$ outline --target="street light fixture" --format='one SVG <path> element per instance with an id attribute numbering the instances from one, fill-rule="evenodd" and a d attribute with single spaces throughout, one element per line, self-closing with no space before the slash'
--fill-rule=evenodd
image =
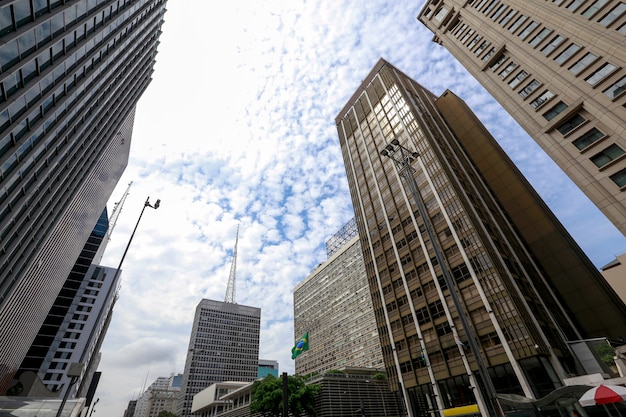
<path id="1" fill-rule="evenodd" d="M 478 366 L 478 372 L 483 382 L 490 405 L 496 415 L 500 416 L 504 415 L 498 401 L 496 392 L 476 341 L 471 327 L 464 312 L 460 299 L 438 241 L 434 233 L 434 229 L 422 198 L 414 174 L 418 171 L 411 165 L 415 160 L 419 161 L 423 171 L 426 172 L 425 168 L 419 158 L 419 153 L 408 149 L 400 144 L 399 139 L 395 138 L 379 153 L 394 161 L 397 172 L 404 180 L 412 195 L 434 251 L 436 260 L 442 271 L 445 284 L 449 288 L 450 296 L 458 313 L 461 324 L 467 336 L 469 346 Z M 477 383 L 477 388 L 482 391 L 481 387 Z M 484 410 L 490 414 L 492 410 Z"/>

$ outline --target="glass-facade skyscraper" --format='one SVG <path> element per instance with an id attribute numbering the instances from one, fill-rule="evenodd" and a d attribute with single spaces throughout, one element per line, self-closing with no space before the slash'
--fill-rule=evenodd
<path id="1" fill-rule="evenodd" d="M 468 107 L 449 90 L 438 97 L 381 58 L 337 117 L 336 122 L 350 189 L 366 271 L 390 386 L 401 392 L 411 416 L 438 415 L 440 410 L 463 406 L 477 407 L 483 415 L 493 415 L 497 394 L 518 394 L 534 400 L 543 397 L 563 384 L 563 379 L 579 371 L 566 342 L 591 337 L 623 337 L 626 331 L 626 307 Z M 400 145 L 409 151 L 398 165 Z"/>
<path id="2" fill-rule="evenodd" d="M 127 164 L 136 103 L 150 82 L 166 4 L 166 0 L 16 0 L 4 2 L 0 7 L 0 379 L 0 394 L 4 393 L 44 321 Z"/>

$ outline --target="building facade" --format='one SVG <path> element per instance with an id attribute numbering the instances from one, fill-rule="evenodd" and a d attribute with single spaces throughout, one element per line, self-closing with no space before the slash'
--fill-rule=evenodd
<path id="1" fill-rule="evenodd" d="M 257 378 L 263 378 L 270 375 L 278 378 L 279 366 L 278 362 L 274 360 L 269 360 L 261 359 L 259 360 Z"/>
<path id="2" fill-rule="evenodd" d="M 15 0 L 4 2 L 0 8 L 0 180 L 0 394 L 5 392 L 55 300 L 127 164 L 136 103 L 150 82 L 166 4 L 166 0 L 77 0 Z"/>
<path id="3" fill-rule="evenodd" d="M 626 253 L 619 255 L 611 262 L 605 265 L 600 269 L 603 276 L 612 287 L 622 300 L 626 303 Z"/>
<path id="4" fill-rule="evenodd" d="M 261 310 L 259 308 L 219 301 L 204 299 L 197 305 L 191 334 L 182 385 L 178 402 L 177 413 L 179 417 L 190 417 L 193 398 L 196 394 L 215 383 L 229 381 L 252 382 L 257 378 L 259 362 L 259 347 Z"/>
<path id="5" fill-rule="evenodd" d="M 295 361 L 296 374 L 305 375 L 315 372 L 319 373 L 346 367 L 368 368 L 384 368 L 381 347 L 379 340 L 360 243 L 357 234 L 356 227 L 344 227 L 327 242 L 327 248 L 333 247 L 335 242 L 339 241 L 344 243 L 330 251 L 330 257 L 317 267 L 313 272 L 294 288 L 294 330 L 297 338 L 308 332 L 310 341 L 308 350 L 299 355 Z M 355 224 L 352 220 L 346 226 Z"/>
<path id="6" fill-rule="evenodd" d="M 182 383 L 183 374 L 179 374 L 168 377 L 158 377 L 150 386 L 137 400 L 133 417 L 157 417 L 161 411 L 167 411 L 172 413 L 176 412 L 179 394 Z"/>
<path id="7" fill-rule="evenodd" d="M 424 416 L 460 406 L 475 406 L 484 415 L 492 415 L 499 406 L 496 396 L 501 393 L 517 394 L 532 399 L 542 397 L 563 384 L 562 379 L 579 371 L 566 342 L 598 334 L 618 338 L 626 332 L 625 306 L 463 101 L 448 91 L 438 98 L 384 60 L 380 60 L 336 118 L 336 122 L 387 372 L 392 388 L 401 392 L 411 416 Z"/>
<path id="8" fill-rule="evenodd" d="M 626 235 L 626 97 L 626 3 L 618 0 L 563 0 L 541 1 L 500 0 L 428 0 L 417 19 L 434 33 L 434 41 L 442 45 L 476 78 L 615 225 Z"/>

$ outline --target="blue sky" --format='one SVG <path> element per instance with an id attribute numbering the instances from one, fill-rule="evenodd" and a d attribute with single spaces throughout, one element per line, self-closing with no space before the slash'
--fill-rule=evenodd
<path id="1" fill-rule="evenodd" d="M 169 2 L 153 81 L 138 104 L 129 165 L 109 204 L 109 212 L 130 181 L 134 181 L 102 263 L 116 267 L 146 198 L 163 200 L 158 211 L 147 209 L 123 266 L 122 287 L 102 352 L 98 415 L 121 416 L 129 400 L 138 397 L 144 383 L 183 369 L 195 307 L 202 298 L 224 300 L 237 227 L 240 223 L 236 297 L 238 303 L 262 308 L 261 358 L 278 360 L 282 371 L 294 373 L 289 351 L 297 338 L 293 333 L 293 287 L 326 258 L 324 242 L 354 216 L 333 120 L 381 56 L 438 95 L 449 88 L 468 103 L 596 265 L 601 267 L 626 250 L 626 240 L 483 89 L 449 55 L 416 20 L 422 2 L 404 0 L 264 1 L 214 2 L 187 0 Z"/>

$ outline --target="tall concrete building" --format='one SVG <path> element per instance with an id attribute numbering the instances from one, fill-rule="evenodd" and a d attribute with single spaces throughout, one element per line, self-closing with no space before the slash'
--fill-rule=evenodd
<path id="1" fill-rule="evenodd" d="M 166 4 L 166 0 L 75 0 L 14 0 L 4 2 L 0 8 L 0 175 L 0 394 L 4 393 L 46 317 L 127 164 L 136 103 L 150 82 Z"/>
<path id="2" fill-rule="evenodd" d="M 497 394 L 516 394 L 535 400 L 563 385 L 564 378 L 579 371 L 566 341 L 598 336 L 623 337 L 626 333 L 626 307 L 464 102 L 448 90 L 437 97 L 381 58 L 339 114 L 336 121 L 387 373 L 393 390 L 402 391 L 410 416 L 424 416 L 439 410 L 469 405 L 484 415 L 494 415 L 499 405 Z"/>
<path id="3" fill-rule="evenodd" d="M 133 417 L 157 417 L 163 411 L 167 411 L 172 413 L 176 412 L 183 376 L 180 374 L 167 377 L 158 377 L 137 400 Z"/>
<path id="4" fill-rule="evenodd" d="M 180 417 L 190 417 L 193 398 L 196 394 L 215 383 L 228 381 L 251 382 L 257 378 L 259 362 L 259 347 L 261 310 L 259 308 L 240 305 L 233 302 L 226 302 L 204 299 L 197 306 L 194 319 L 185 366 L 182 385 L 176 414 Z"/>
<path id="5" fill-rule="evenodd" d="M 428 0 L 417 18 L 434 33 L 434 41 L 443 46 L 475 77 L 616 226 L 626 234 L 626 55 L 626 3 L 618 0 L 562 0 L 540 1 L 508 0 Z"/>
<path id="6" fill-rule="evenodd" d="M 310 341 L 308 350 L 299 355 L 295 361 L 296 374 L 305 375 L 315 372 L 319 373 L 348 367 L 378 369 L 384 368 L 381 346 L 379 340 L 363 258 L 354 218 L 332 237 L 327 242 L 328 259 L 317 267 L 314 271 L 294 288 L 294 322 L 295 340 L 308 332 Z"/>

